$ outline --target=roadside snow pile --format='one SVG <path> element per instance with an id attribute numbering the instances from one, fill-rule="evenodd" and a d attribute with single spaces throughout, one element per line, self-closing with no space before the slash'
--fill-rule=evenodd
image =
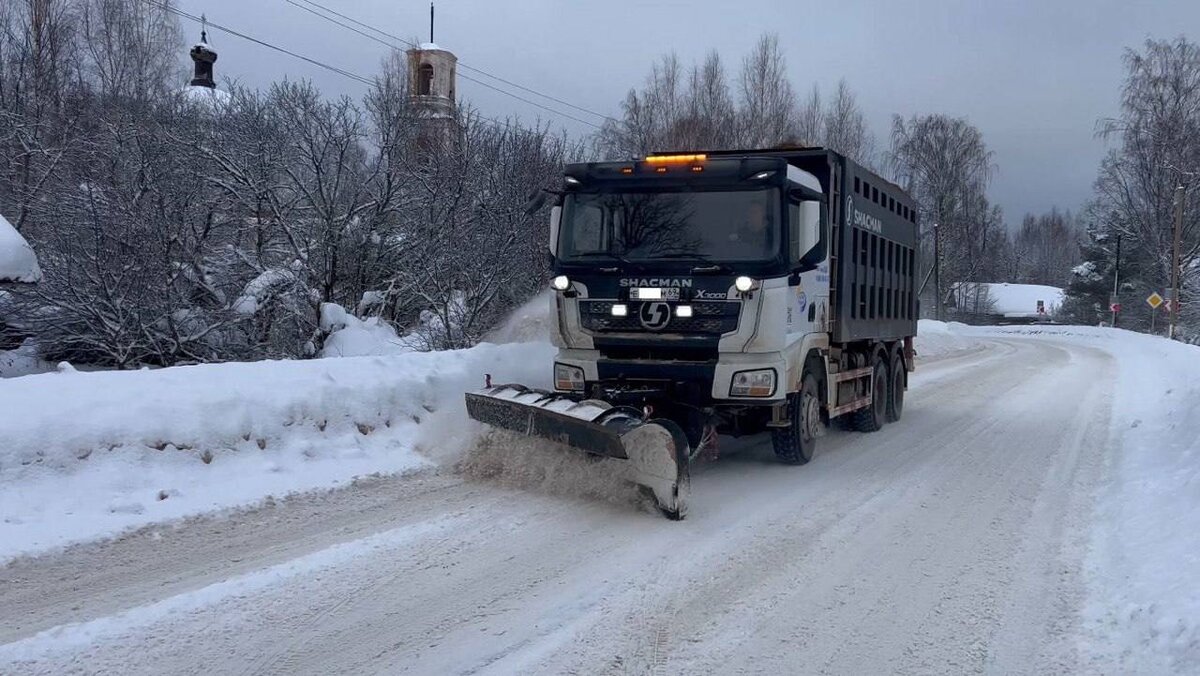
<path id="1" fill-rule="evenodd" d="M 1084 614 L 1087 634 L 1083 653 L 1101 673 L 1194 673 L 1200 663 L 1200 348 L 1124 330 L 1072 326 L 994 330 L 998 333 L 1052 336 L 1063 334 L 1112 353 L 1119 371 L 1113 404 L 1112 443 L 1118 450 L 1109 468 L 1110 480 L 1099 496 L 1087 566 L 1089 601 Z"/>
<path id="2" fill-rule="evenodd" d="M 956 322 L 943 322 L 935 320 L 923 319 L 918 321 L 918 334 L 914 342 L 914 348 L 918 359 L 925 360 L 940 358 L 954 353 L 977 348 L 981 342 L 971 333 L 972 328 L 967 325 Z"/>
<path id="3" fill-rule="evenodd" d="M 54 364 L 40 359 L 36 345 L 32 340 L 26 339 L 16 350 L 0 351 L 0 378 L 13 378 L 21 376 L 50 372 L 54 370 Z"/>
<path id="4" fill-rule="evenodd" d="M 1115 438 L 1121 440 L 1122 451 L 1114 469 L 1115 481 L 1100 501 L 1094 558 L 1097 571 L 1090 618 L 1099 634 L 1093 648 L 1103 664 L 1121 663 L 1126 673 L 1179 673 L 1200 667 L 1200 348 L 1122 331 L 1122 346 L 1113 353 L 1119 361 L 1120 377 L 1114 402 Z"/>
<path id="5" fill-rule="evenodd" d="M 329 334 L 319 355 L 323 358 L 337 357 L 390 356 L 400 355 L 414 351 L 409 342 L 397 334 L 393 327 L 377 317 L 359 319 L 337 304 L 326 303 L 321 305 L 320 328 Z"/>
<path id="6" fill-rule="evenodd" d="M 33 250 L 23 236 L 0 214 L 0 282 L 36 283 L 41 280 L 42 274 Z"/>
<path id="7" fill-rule="evenodd" d="M 482 345 L 468 350 L 383 357 L 221 364 L 119 372 L 62 372 L 5 380 L 0 390 L 0 566 L 7 557 L 113 534 L 132 527 L 260 501 L 269 496 L 347 484 L 356 476 L 407 471 L 428 464 L 428 456 L 474 432 L 465 415 L 462 392 L 480 387 L 484 372 L 497 379 L 546 386 L 553 349 L 544 344 L 502 346 Z"/>
<path id="8" fill-rule="evenodd" d="M 262 306 L 266 305 L 272 297 L 280 294 L 290 287 L 295 286 L 299 279 L 295 270 L 283 268 L 277 268 L 265 271 L 247 283 L 242 293 L 233 303 L 232 310 L 240 315 L 249 316 L 256 314 Z"/>

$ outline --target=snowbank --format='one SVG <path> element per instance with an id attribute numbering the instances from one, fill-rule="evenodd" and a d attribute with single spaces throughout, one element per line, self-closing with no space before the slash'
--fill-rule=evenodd
<path id="1" fill-rule="evenodd" d="M 468 350 L 383 357 L 221 364 L 126 372 L 64 372 L 7 379 L 0 390 L 0 558 L 117 533 L 124 529 L 263 500 L 268 496 L 346 484 L 356 476 L 407 471 L 427 464 L 432 451 L 454 445 L 475 430 L 466 419 L 462 393 L 481 386 L 484 372 L 504 380 L 547 386 L 553 349 L 544 344 L 484 345 Z"/>
<path id="2" fill-rule="evenodd" d="M 34 252 L 22 235 L 0 214 L 0 282 L 10 282 L 35 283 L 41 280 L 42 274 Z"/>
<path id="3" fill-rule="evenodd" d="M 1114 405 L 1114 438 L 1121 441 L 1121 455 L 1117 458 L 1113 486 L 1100 500 L 1096 537 L 1094 599 L 1089 616 L 1098 635 L 1093 649 L 1102 664 L 1122 663 L 1128 673 L 1181 673 L 1200 664 L 1200 348 L 1119 330 L 1121 347 L 1113 352 L 1119 361 L 1120 375 Z"/>
<path id="4" fill-rule="evenodd" d="M 319 356 L 323 358 L 373 356 L 394 356 L 415 351 L 411 342 L 399 336 L 391 325 L 377 317 L 362 320 L 349 313 L 339 305 L 326 303 L 321 306 L 320 328 L 328 334 Z"/>
<path id="5" fill-rule="evenodd" d="M 54 364 L 44 361 L 39 357 L 36 344 L 31 339 L 26 339 L 16 350 L 0 351 L 0 378 L 13 378 L 28 375 L 46 373 L 54 370 Z"/>
<path id="6" fill-rule="evenodd" d="M 1110 480 L 1098 498 L 1087 568 L 1089 599 L 1084 615 L 1086 635 L 1084 655 L 1100 673 L 1193 673 L 1200 662 L 1200 348 L 1124 330 L 1074 326 L 1062 327 L 997 329 L 996 333 L 1060 336 L 1094 345 L 1113 354 L 1118 368 L 1110 441 L 1117 450 L 1110 465 Z"/>
<path id="7" fill-rule="evenodd" d="M 914 348 L 918 359 L 925 360 L 940 358 L 959 352 L 977 348 L 981 342 L 973 333 L 972 327 L 958 322 L 944 322 L 933 320 L 923 319 L 918 321 L 918 334 L 914 342 Z"/>
<path id="8" fill-rule="evenodd" d="M 445 333 L 444 324 L 438 315 L 430 312 L 423 312 L 418 325 L 411 333 L 401 335 L 388 323 L 378 318 L 359 319 L 337 304 L 323 304 L 321 315 L 321 328 L 328 334 L 319 357 L 371 356 L 392 356 L 425 349 L 431 337 Z M 552 291 L 548 290 L 536 296 L 516 310 L 498 327 L 485 336 L 485 341 L 497 344 L 547 342 L 554 303 Z M 359 311 L 382 304 L 382 293 L 367 291 L 359 305 Z"/>

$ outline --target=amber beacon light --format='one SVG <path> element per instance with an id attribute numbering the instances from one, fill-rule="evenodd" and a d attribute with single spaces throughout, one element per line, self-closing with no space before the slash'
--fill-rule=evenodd
<path id="1" fill-rule="evenodd" d="M 650 164 L 678 164 L 704 162 L 707 158 L 707 154 L 681 154 L 679 155 L 661 155 L 647 156 L 644 161 Z"/>

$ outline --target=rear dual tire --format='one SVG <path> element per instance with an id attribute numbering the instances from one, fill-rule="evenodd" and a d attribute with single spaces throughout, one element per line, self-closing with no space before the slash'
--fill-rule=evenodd
<path id="1" fill-rule="evenodd" d="M 861 432 L 874 432 L 880 430 L 887 420 L 888 410 L 890 404 L 889 387 L 889 375 L 887 365 L 884 360 L 877 358 L 874 364 L 872 374 L 872 401 L 870 405 L 856 411 L 853 415 L 854 428 Z"/>
<path id="2" fill-rule="evenodd" d="M 900 353 L 896 351 L 893 355 L 890 366 L 890 387 L 888 393 L 888 402 L 886 419 L 888 423 L 899 421 L 903 412 L 907 375 L 904 359 Z"/>

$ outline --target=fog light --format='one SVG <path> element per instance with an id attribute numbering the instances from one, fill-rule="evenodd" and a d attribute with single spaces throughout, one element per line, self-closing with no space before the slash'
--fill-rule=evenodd
<path id="1" fill-rule="evenodd" d="M 740 276 L 735 279 L 735 288 L 740 292 L 748 292 L 753 288 L 754 280 L 747 276 Z"/>
<path id="2" fill-rule="evenodd" d="M 692 306 L 688 305 L 680 305 L 675 308 L 675 313 L 677 317 L 684 318 L 689 318 L 693 316 L 693 310 Z"/>
<path id="3" fill-rule="evenodd" d="M 584 373 L 582 368 L 565 364 L 555 363 L 554 368 L 555 389 L 562 391 L 583 391 L 585 387 Z"/>
<path id="4" fill-rule="evenodd" d="M 611 306 L 611 315 L 617 317 L 624 317 L 628 315 L 628 309 L 627 305 L 623 304 L 615 304 Z"/>
<path id="5" fill-rule="evenodd" d="M 764 369 L 762 370 L 744 371 L 735 373 L 732 380 L 730 391 L 730 396 L 737 397 L 771 397 L 775 391 L 775 369 Z"/>
<path id="6" fill-rule="evenodd" d="M 570 281 L 568 277 L 564 275 L 560 275 L 555 277 L 552 281 L 553 288 L 562 291 L 568 289 L 570 285 Z"/>

